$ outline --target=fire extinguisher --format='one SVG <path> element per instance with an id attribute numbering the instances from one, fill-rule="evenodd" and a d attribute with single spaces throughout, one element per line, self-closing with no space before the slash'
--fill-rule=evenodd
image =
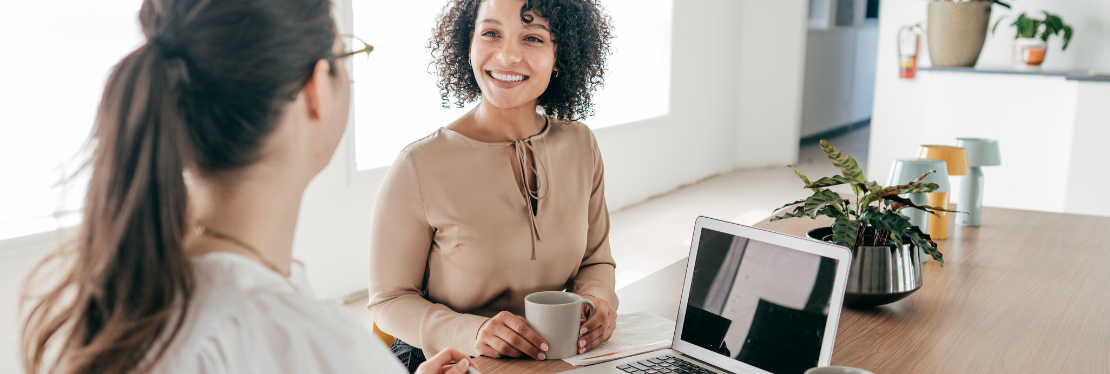
<path id="1" fill-rule="evenodd" d="M 917 69 L 917 59 L 920 42 L 920 38 L 923 32 L 919 24 L 907 25 L 899 29 L 897 46 L 899 66 L 899 77 L 905 79 L 914 79 Z"/>

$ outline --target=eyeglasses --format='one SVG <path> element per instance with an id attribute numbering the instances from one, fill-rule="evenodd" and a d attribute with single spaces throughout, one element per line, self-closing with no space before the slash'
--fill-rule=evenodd
<path id="1" fill-rule="evenodd" d="M 338 60 L 356 55 L 360 53 L 366 53 L 368 59 L 370 54 L 374 49 L 374 47 L 356 36 L 348 34 L 344 34 L 343 36 L 353 38 L 362 44 L 363 48 L 347 52 L 337 55 L 329 56 L 325 57 L 333 72 L 335 67 L 334 63 Z M 300 91 L 307 82 L 307 78 L 306 81 L 300 84 L 297 89 L 293 90 L 288 97 L 289 101 L 295 101 Z"/>

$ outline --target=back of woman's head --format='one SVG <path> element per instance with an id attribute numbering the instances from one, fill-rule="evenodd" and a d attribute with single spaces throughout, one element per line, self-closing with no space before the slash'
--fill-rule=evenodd
<path id="1" fill-rule="evenodd" d="M 56 286 L 37 296 L 22 333 L 24 368 L 30 373 L 143 372 L 162 355 L 167 344 L 178 333 L 194 288 L 191 269 L 181 246 L 187 228 L 185 169 L 199 176 L 233 171 L 256 161 L 268 134 L 272 133 L 283 108 L 310 77 L 318 60 L 329 57 L 336 36 L 329 0 L 145 0 L 139 17 L 148 42 L 124 58 L 113 70 L 104 91 L 94 129 L 91 179 L 85 203 L 82 226 L 76 242 L 51 257 L 68 267 Z"/>

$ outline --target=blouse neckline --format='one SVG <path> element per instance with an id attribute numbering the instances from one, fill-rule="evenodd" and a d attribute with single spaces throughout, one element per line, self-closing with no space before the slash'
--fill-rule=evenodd
<path id="1" fill-rule="evenodd" d="M 512 141 L 496 142 L 485 142 L 474 139 L 454 130 L 444 127 L 439 128 L 455 134 L 469 142 L 487 146 L 508 146 L 512 145 L 518 141 L 529 141 L 542 138 L 548 133 L 549 133 L 552 126 L 552 122 L 550 117 L 545 117 L 545 125 L 541 132 L 526 138 Z"/>

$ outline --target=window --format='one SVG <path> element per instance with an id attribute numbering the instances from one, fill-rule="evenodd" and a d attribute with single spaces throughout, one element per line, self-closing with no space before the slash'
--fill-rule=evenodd
<path id="1" fill-rule="evenodd" d="M 6 1 L 0 18 L 0 49 L 5 54 L 0 60 L 0 80 L 6 88 L 0 101 L 0 112 L 4 117 L 0 128 L 0 240 L 51 230 L 75 223 L 76 215 L 64 213 L 80 210 L 86 183 L 76 182 L 68 192 L 59 183 L 63 176 L 81 162 L 78 153 L 89 136 L 103 89 L 112 67 L 128 53 L 142 45 L 144 40 L 137 20 L 142 0 L 111 1 L 62 0 L 49 2 L 33 1 Z M 69 217 L 61 221 L 57 217 Z"/>
<path id="2" fill-rule="evenodd" d="M 431 57 L 426 45 L 445 0 L 390 2 L 353 0 L 354 33 L 375 46 L 375 53 L 368 59 L 356 59 L 353 63 L 354 94 L 353 101 L 357 169 L 364 170 L 390 165 L 401 148 L 447 124 L 473 108 L 474 104 L 464 108 L 442 109 L 435 76 L 429 65 Z M 672 9 L 674 0 L 612 0 L 603 3 L 612 19 L 614 55 L 610 57 L 605 88 L 596 93 L 596 116 L 582 120 L 594 129 L 667 115 L 669 111 Z"/>

